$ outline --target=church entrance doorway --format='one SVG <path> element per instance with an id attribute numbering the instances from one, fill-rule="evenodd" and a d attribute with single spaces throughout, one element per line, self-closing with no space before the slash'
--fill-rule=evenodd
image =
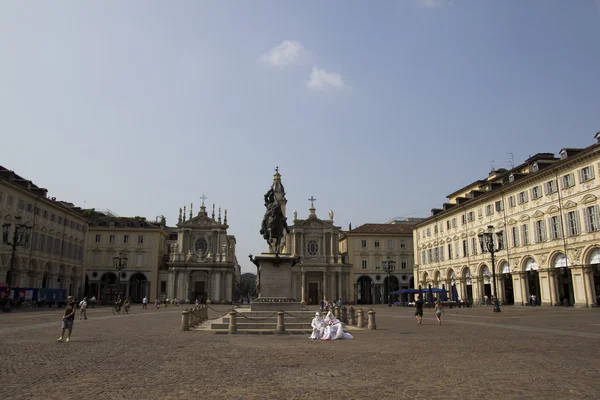
<path id="1" fill-rule="evenodd" d="M 194 294 L 193 292 L 194 298 L 194 302 L 197 300 L 203 303 L 206 299 L 206 282 L 204 281 L 195 281 L 194 284 Z"/>
<path id="2" fill-rule="evenodd" d="M 320 302 L 321 298 L 319 294 L 319 283 L 317 282 L 309 282 L 308 285 L 308 298 L 304 300 L 308 301 L 307 302 L 307 304 L 317 304 Z"/>
<path id="3" fill-rule="evenodd" d="M 357 304 L 373 304 L 372 281 L 368 276 L 361 276 L 357 282 Z"/>

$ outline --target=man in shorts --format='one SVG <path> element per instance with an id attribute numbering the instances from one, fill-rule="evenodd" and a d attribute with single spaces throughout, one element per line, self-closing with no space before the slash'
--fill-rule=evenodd
<path id="1" fill-rule="evenodd" d="M 423 311 L 423 301 L 421 296 L 420 295 L 415 303 L 415 305 L 416 309 L 415 314 L 417 321 L 417 325 L 422 325 Z"/>
<path id="2" fill-rule="evenodd" d="M 62 331 L 61 336 L 58 340 L 58 342 L 62 342 L 65 332 L 68 328 L 68 335 L 66 339 L 67 344 L 70 340 L 70 338 L 72 331 L 76 310 L 73 297 L 69 296 L 67 299 L 67 304 L 64 315 L 62 318 Z"/>

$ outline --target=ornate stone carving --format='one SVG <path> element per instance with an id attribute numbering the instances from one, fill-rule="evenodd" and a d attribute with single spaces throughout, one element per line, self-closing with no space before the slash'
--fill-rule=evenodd
<path id="1" fill-rule="evenodd" d="M 572 260 L 577 263 L 580 261 L 581 254 L 582 252 L 582 248 L 576 248 L 572 249 L 569 249 L 569 251 L 571 255 Z"/>

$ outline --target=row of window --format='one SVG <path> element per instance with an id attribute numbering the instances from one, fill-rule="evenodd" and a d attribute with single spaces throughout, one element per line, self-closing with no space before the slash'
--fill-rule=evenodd
<path id="1" fill-rule="evenodd" d="M 63 217 L 54 213 L 49 212 L 48 210 L 44 210 L 36 206 L 32 203 L 27 203 L 22 199 L 19 198 L 17 201 L 17 209 L 26 211 L 30 213 L 34 213 L 36 216 L 40 216 L 52 222 L 56 222 L 62 225 L 63 223 Z M 64 225 L 70 227 L 70 228 L 80 232 L 84 232 L 85 225 L 68 219 L 64 217 Z M 13 206 L 15 198 L 10 193 L 7 197 L 7 205 L 9 208 Z M 0 205 L 2 205 L 3 198 L 3 194 L 0 190 Z"/>
<path id="2" fill-rule="evenodd" d="M 566 236 L 575 236 L 582 233 L 580 222 L 580 210 L 572 210 L 564 214 L 565 223 L 563 228 L 562 217 L 559 215 L 551 216 L 548 220 L 540 219 L 533 222 L 533 237 L 535 244 L 549 240 L 563 239 L 563 229 Z M 470 245 L 471 249 L 470 255 L 467 240 L 462 240 L 462 244 L 458 241 L 434 248 L 420 251 L 419 257 L 422 264 L 426 264 L 434 262 L 445 261 L 447 253 L 448 260 L 474 255 L 478 255 L 478 239 L 472 236 Z M 600 207 L 597 205 L 583 208 L 583 216 L 585 232 L 595 232 L 600 231 Z M 515 226 L 510 228 L 510 236 L 512 243 L 512 247 L 526 246 L 532 243 L 530 237 L 529 224 L 525 223 L 520 226 Z M 502 250 L 506 249 L 506 231 L 496 232 L 496 237 L 495 246 L 497 250 Z M 479 246 L 484 251 L 484 246 Z"/>
<path id="3" fill-rule="evenodd" d="M 362 259 L 361 264 L 361 266 L 363 270 L 367 270 L 368 268 L 368 260 L 366 259 Z M 405 261 L 401 261 L 400 266 L 403 270 L 407 269 L 407 262 Z M 378 270 L 382 269 L 382 267 L 381 262 L 377 262 L 376 260 L 375 265 L 375 269 Z"/>
<path id="4" fill-rule="evenodd" d="M 530 199 L 535 200 L 543 197 L 543 193 L 550 195 L 558 192 L 558 179 L 553 179 L 527 190 L 522 191 L 515 195 L 507 196 L 509 208 L 511 208 L 528 203 Z M 496 212 L 500 212 L 504 211 L 504 200 L 498 200 L 491 204 L 477 210 L 478 218 L 482 220 L 485 210 L 485 216 L 490 217 Z M 595 178 L 594 167 L 591 165 L 578 170 L 579 180 L 581 183 L 590 181 Z M 575 173 L 573 172 L 560 177 L 562 190 L 575 186 Z M 475 221 L 475 214 L 473 210 L 461 216 L 461 225 Z M 457 217 L 446 220 L 446 229 L 457 228 Z M 429 227 L 422 231 L 422 237 L 431 236 L 431 229 Z M 433 234 L 438 234 L 438 224 L 433 227 Z M 443 232 L 443 224 L 440 224 L 439 230 Z M 598 168 L 600 169 L 600 163 Z"/>
<path id="5" fill-rule="evenodd" d="M 27 248 L 31 248 L 38 251 L 53 255 L 60 256 L 62 250 L 62 256 L 65 258 L 69 258 L 77 260 L 83 260 L 84 246 L 74 243 L 64 242 L 60 239 L 35 232 L 33 232 L 31 241 L 27 244 Z"/>
<path id="6" fill-rule="evenodd" d="M 93 253 L 92 260 L 92 265 L 98 266 L 105 265 L 112 265 L 113 257 L 116 256 L 116 253 L 112 254 Z M 129 263 L 135 261 L 135 265 L 136 267 L 140 267 L 144 266 L 144 260 L 145 254 L 136 254 L 134 260 L 129 256 L 127 258 Z"/>
<path id="7" fill-rule="evenodd" d="M 144 235 L 138 235 L 137 242 L 138 246 L 144 243 Z M 123 236 L 123 243 L 126 244 L 130 243 L 130 235 L 126 234 L 124 235 Z M 114 234 L 110 234 L 109 237 L 109 243 L 111 244 L 115 243 L 116 238 Z M 102 235 L 100 234 L 96 234 L 95 237 L 95 242 L 97 243 L 101 243 Z"/>
<path id="8" fill-rule="evenodd" d="M 362 239 L 360 244 L 362 249 L 367 249 L 368 247 L 368 240 L 367 240 Z M 394 243 L 393 239 L 388 239 L 387 242 L 387 249 L 393 249 L 394 247 Z M 376 248 L 381 248 L 381 241 L 379 240 L 374 240 L 373 243 L 373 247 Z M 405 239 L 401 239 L 400 242 L 400 248 L 405 248 L 407 243 Z"/>

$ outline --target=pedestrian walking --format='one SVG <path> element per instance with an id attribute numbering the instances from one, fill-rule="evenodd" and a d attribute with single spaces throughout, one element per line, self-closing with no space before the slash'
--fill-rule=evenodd
<path id="1" fill-rule="evenodd" d="M 79 319 L 81 320 L 83 316 L 83 319 L 87 320 L 87 298 L 84 297 L 80 303 L 79 304 L 80 310 Z"/>
<path id="2" fill-rule="evenodd" d="M 67 299 L 67 305 L 65 309 L 65 312 L 62 318 L 62 331 L 61 336 L 58 340 L 58 342 L 62 342 L 65 332 L 65 330 L 68 330 L 68 335 L 65 342 L 69 343 L 72 332 L 74 321 L 76 311 L 73 297 L 69 296 Z"/>
<path id="3" fill-rule="evenodd" d="M 419 296 L 415 304 L 416 309 L 415 314 L 417 321 L 417 325 L 422 325 L 423 311 L 423 303 L 422 296 Z"/>
<path id="4" fill-rule="evenodd" d="M 145 296 L 143 299 L 142 303 L 143 305 L 143 309 L 147 309 L 148 302 L 148 298 Z"/>
<path id="5" fill-rule="evenodd" d="M 445 314 L 445 312 L 442 304 L 439 298 L 435 304 L 434 309 L 436 314 L 436 318 L 438 322 L 438 325 L 441 325 L 441 320 L 442 314 Z"/>

